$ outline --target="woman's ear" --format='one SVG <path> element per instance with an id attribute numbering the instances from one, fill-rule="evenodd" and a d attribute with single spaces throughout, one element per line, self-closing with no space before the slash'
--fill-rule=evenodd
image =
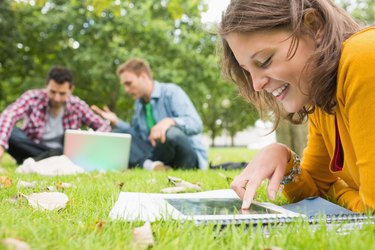
<path id="1" fill-rule="evenodd" d="M 310 30 L 316 41 L 316 42 L 318 46 L 321 42 L 323 35 L 323 20 L 322 20 L 320 15 L 318 14 L 316 10 L 312 9 L 307 9 L 304 14 L 303 21 L 303 22 L 306 28 Z"/>

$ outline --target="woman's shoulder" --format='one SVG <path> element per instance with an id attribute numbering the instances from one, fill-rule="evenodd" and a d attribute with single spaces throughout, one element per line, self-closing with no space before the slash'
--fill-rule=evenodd
<path id="1" fill-rule="evenodd" d="M 346 50 L 353 50 L 358 53 L 362 51 L 368 49 L 366 48 L 373 50 L 373 48 L 375 40 L 375 26 L 370 26 L 359 31 L 348 38 L 343 44 L 343 52 Z"/>

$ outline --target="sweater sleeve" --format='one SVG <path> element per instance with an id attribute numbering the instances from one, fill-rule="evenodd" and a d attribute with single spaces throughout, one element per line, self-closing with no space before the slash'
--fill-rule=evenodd
<path id="1" fill-rule="evenodd" d="M 337 179 L 329 170 L 330 158 L 321 134 L 320 133 L 314 118 L 314 115 L 310 115 L 308 129 L 308 141 L 306 149 L 305 148 L 303 159 L 301 164 L 302 170 L 296 181 L 287 184 L 284 188 L 284 194 L 290 202 L 295 202 L 311 196 L 323 196 L 328 191 L 330 187 Z M 287 167 L 287 172 L 290 171 L 290 166 Z"/>
<path id="2" fill-rule="evenodd" d="M 349 187 L 343 183 L 333 186 L 331 192 L 336 194 L 339 203 L 344 204 L 350 209 L 354 211 L 365 211 L 369 209 L 375 212 L 375 136 L 374 132 L 375 124 L 375 72 L 374 68 L 375 60 L 375 50 L 372 48 L 375 43 L 375 28 L 365 30 L 347 41 L 343 46 L 342 58 L 339 67 L 338 81 L 343 83 L 342 92 L 342 98 L 338 100 L 343 103 L 344 110 L 347 120 L 350 137 L 356 160 L 356 166 L 347 166 L 353 168 L 352 175 L 358 175 L 358 190 Z M 358 172 L 354 171 L 356 168 Z"/>

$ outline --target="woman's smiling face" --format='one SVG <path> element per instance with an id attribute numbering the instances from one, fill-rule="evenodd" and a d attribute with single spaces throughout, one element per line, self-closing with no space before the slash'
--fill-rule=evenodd
<path id="1" fill-rule="evenodd" d="M 309 104 L 309 89 L 307 81 L 307 73 L 304 69 L 308 60 L 313 53 L 316 47 L 314 41 L 306 35 L 299 39 L 297 50 L 291 59 L 288 53 L 292 40 L 291 33 L 284 31 L 268 31 L 266 32 L 256 32 L 248 34 L 240 33 L 230 33 L 225 38 L 240 66 L 250 73 L 254 90 L 257 91 L 266 91 L 274 96 L 277 101 L 281 102 L 287 112 L 293 113 L 299 111 L 305 106 Z"/>

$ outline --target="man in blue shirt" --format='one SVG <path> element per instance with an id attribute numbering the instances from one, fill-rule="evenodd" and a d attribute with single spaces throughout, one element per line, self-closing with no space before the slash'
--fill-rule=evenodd
<path id="1" fill-rule="evenodd" d="M 199 115 L 190 99 L 187 95 L 180 87 L 175 84 L 169 83 L 160 83 L 152 79 L 152 72 L 147 62 L 141 59 L 132 59 L 119 66 L 117 71 L 120 81 L 126 92 L 135 99 L 134 115 L 131 124 L 121 120 L 112 112 L 106 107 L 102 110 L 92 105 L 92 109 L 106 119 L 110 121 L 115 131 L 119 132 L 128 133 L 132 135 L 131 153 L 129 163 L 130 166 L 143 166 L 143 168 L 150 170 L 164 170 L 166 165 L 178 168 L 191 169 L 199 167 L 201 169 L 207 169 L 207 152 L 201 140 L 202 122 Z"/>

